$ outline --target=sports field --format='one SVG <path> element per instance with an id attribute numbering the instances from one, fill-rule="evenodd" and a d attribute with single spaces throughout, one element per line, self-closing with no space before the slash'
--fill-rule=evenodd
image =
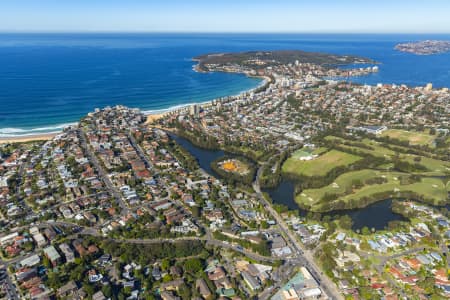
<path id="1" fill-rule="evenodd" d="M 313 155 L 318 155 L 327 151 L 327 149 L 325 148 L 310 149 L 305 147 L 303 148 L 298 150 L 294 152 L 291 156 L 294 159 L 301 160 L 299 159 Z"/>
<path id="2" fill-rule="evenodd" d="M 285 173 L 287 173 L 305 176 L 323 176 L 327 174 L 330 170 L 339 166 L 347 166 L 352 164 L 356 162 L 361 159 L 361 157 L 347 153 L 336 150 L 331 150 L 321 155 L 314 159 L 307 161 L 298 160 L 298 156 L 292 156 L 283 164 L 282 171 Z"/>

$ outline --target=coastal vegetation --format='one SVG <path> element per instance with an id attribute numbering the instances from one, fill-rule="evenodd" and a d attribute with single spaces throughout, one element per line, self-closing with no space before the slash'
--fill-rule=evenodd
<path id="1" fill-rule="evenodd" d="M 168 259 L 198 255 L 205 251 L 205 244 L 201 241 L 179 241 L 175 243 L 164 243 L 152 245 L 142 245 L 125 243 L 108 240 L 101 241 L 98 241 L 105 253 L 109 253 L 115 257 L 120 257 L 121 261 L 127 262 L 132 260 L 144 265 L 148 264 L 157 259 Z"/>
<path id="2" fill-rule="evenodd" d="M 174 154 L 178 161 L 186 168 L 190 170 L 195 170 L 199 168 L 199 165 L 197 159 L 188 151 L 184 148 L 182 147 L 173 140 L 170 140 L 166 145 L 170 151 Z"/>
<path id="3" fill-rule="evenodd" d="M 282 166 L 285 161 L 290 155 L 290 151 L 286 151 L 279 154 L 281 155 L 273 156 L 265 165 L 261 166 L 262 170 L 259 179 L 259 183 L 261 187 L 266 188 L 274 188 L 281 182 L 282 178 Z"/>
<path id="4" fill-rule="evenodd" d="M 355 56 L 340 56 L 332 54 L 321 53 L 300 51 L 301 50 L 279 50 L 275 51 L 253 51 L 233 53 L 216 53 L 203 55 L 195 57 L 194 60 L 198 62 L 199 70 L 208 71 L 207 64 L 218 65 L 234 64 L 242 66 L 261 68 L 261 61 L 273 64 L 284 64 L 293 63 L 298 60 L 301 63 L 311 63 L 321 65 L 341 65 L 355 63 L 374 63 L 374 61 L 366 58 Z"/>
<path id="5" fill-rule="evenodd" d="M 202 134 L 202 132 L 194 130 L 190 131 L 185 130 L 181 124 L 177 122 L 173 124 L 176 129 L 176 134 L 181 137 L 186 139 L 196 146 L 204 149 L 211 150 L 222 150 L 229 153 L 245 157 L 253 161 L 263 161 L 269 158 L 273 155 L 274 151 L 268 151 L 261 145 L 252 145 L 252 147 L 241 143 L 226 139 L 221 143 L 215 138 L 211 136 Z"/>

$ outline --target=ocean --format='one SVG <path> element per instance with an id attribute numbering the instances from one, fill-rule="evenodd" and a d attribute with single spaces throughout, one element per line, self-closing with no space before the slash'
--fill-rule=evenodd
<path id="1" fill-rule="evenodd" d="M 428 56 L 420 56 L 394 51 L 393 46 L 400 42 L 434 39 L 450 40 L 450 35 L 342 35 L 320 34 L 0 34 L 0 137 L 10 137 L 59 131 L 68 124 L 78 121 L 82 116 L 96 108 L 119 104 L 139 108 L 145 111 L 154 112 L 192 103 L 200 103 L 220 97 L 237 94 L 260 85 L 262 80 L 238 74 L 216 73 L 199 73 L 194 71 L 192 57 L 202 54 L 216 52 L 232 52 L 254 50 L 296 49 L 311 51 L 364 56 L 380 62 L 378 73 L 358 78 L 351 78 L 353 82 L 372 84 L 383 83 L 406 84 L 412 86 L 422 86 L 430 82 L 436 87 L 450 87 L 450 53 Z"/>

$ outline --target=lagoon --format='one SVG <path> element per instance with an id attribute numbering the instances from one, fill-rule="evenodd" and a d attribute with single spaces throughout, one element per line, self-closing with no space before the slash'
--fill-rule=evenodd
<path id="1" fill-rule="evenodd" d="M 391 208 L 393 199 L 387 199 L 374 203 L 363 208 L 350 210 L 329 212 L 325 214 L 332 216 L 337 216 L 346 215 L 350 216 L 353 222 L 352 230 L 356 230 L 361 229 L 366 226 L 378 230 L 384 229 L 390 221 L 405 221 L 406 219 L 401 215 L 394 213 Z M 198 147 L 185 138 L 171 134 L 175 141 L 191 153 L 198 160 L 200 167 L 208 173 L 219 178 L 213 171 L 210 166 L 213 161 L 225 155 L 225 152 L 221 150 L 210 150 Z M 307 211 L 300 209 L 296 203 L 294 197 L 295 187 L 294 183 L 283 179 L 280 184 L 275 188 L 265 190 L 276 204 L 282 204 L 286 206 L 291 210 L 299 210 L 300 215 L 306 215 Z"/>

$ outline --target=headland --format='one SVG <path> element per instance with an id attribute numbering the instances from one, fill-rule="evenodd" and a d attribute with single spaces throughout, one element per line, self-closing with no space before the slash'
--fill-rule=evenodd
<path id="1" fill-rule="evenodd" d="M 397 44 L 394 48 L 399 51 L 404 52 L 410 53 L 418 55 L 431 55 L 445 53 L 450 51 L 450 41 L 438 40 L 424 40 L 426 41 L 413 42 Z"/>

